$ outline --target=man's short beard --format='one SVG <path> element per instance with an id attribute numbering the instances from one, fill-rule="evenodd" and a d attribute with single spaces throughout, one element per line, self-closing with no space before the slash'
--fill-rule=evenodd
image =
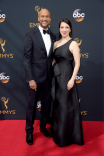
<path id="1" fill-rule="evenodd" d="M 49 23 L 47 26 L 43 26 L 41 22 L 40 24 L 42 28 L 48 28 L 49 27 Z"/>

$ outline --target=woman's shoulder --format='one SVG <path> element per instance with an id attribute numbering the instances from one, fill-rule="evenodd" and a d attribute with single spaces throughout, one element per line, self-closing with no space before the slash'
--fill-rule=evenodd
<path id="1" fill-rule="evenodd" d="M 54 42 L 55 47 L 57 45 L 59 41 L 55 41 L 57 42 Z"/>
<path id="2" fill-rule="evenodd" d="M 70 40 L 72 40 L 71 43 L 72 46 L 76 46 L 77 44 L 77 42 L 72 39 Z"/>
<path id="3" fill-rule="evenodd" d="M 76 41 L 72 40 L 71 44 L 69 45 L 69 49 L 73 54 L 73 51 L 77 51 L 75 50 L 79 49 L 78 45 Z"/>
<path id="4" fill-rule="evenodd" d="M 56 41 L 55 43 L 54 41 L 54 51 L 56 49 L 59 42 L 60 41 Z"/>

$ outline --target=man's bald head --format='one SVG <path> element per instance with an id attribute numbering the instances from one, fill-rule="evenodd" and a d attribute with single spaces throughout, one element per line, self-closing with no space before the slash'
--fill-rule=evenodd
<path id="1" fill-rule="evenodd" d="M 38 20 L 40 22 L 40 26 L 44 29 L 47 29 L 51 21 L 50 13 L 47 9 L 43 8 L 45 9 L 41 9 L 39 13 Z"/>
<path id="2" fill-rule="evenodd" d="M 40 10 L 38 16 L 39 16 L 44 13 L 46 13 L 50 15 L 50 13 L 48 9 L 44 8 Z"/>

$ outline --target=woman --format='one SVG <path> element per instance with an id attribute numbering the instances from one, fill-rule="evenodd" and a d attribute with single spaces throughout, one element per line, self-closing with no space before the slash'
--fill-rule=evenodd
<path id="1" fill-rule="evenodd" d="M 54 43 L 54 54 L 55 66 L 57 65 L 58 66 L 53 68 L 59 69 L 57 70 L 58 74 L 54 73 L 58 76 L 55 76 L 55 101 L 53 117 L 52 132 L 52 136 L 55 143 L 61 147 L 73 144 L 83 145 L 84 144 L 83 137 L 82 124 L 78 99 L 77 92 L 75 84 L 75 79 L 79 69 L 80 65 L 80 57 L 79 48 L 77 44 L 72 38 L 72 27 L 71 23 L 68 19 L 64 19 L 60 21 L 59 26 L 59 34 L 60 40 Z M 73 63 L 73 59 L 75 63 L 74 69 L 72 63 Z"/>

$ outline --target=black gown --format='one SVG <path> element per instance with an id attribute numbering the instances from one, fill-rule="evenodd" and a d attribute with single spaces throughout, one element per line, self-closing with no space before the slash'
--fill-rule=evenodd
<path id="1" fill-rule="evenodd" d="M 77 92 L 76 85 L 74 84 L 73 88 L 69 90 L 67 88 L 67 84 L 71 77 L 73 72 L 73 67 L 72 63 L 74 59 L 72 54 L 69 49 L 69 46 L 72 41 L 72 39 L 68 41 L 68 42 L 61 46 L 55 49 L 54 53 L 54 57 L 59 68 L 61 74 L 55 77 L 55 100 L 53 114 L 52 134 L 53 139 L 56 144 L 61 147 L 64 146 L 66 146 L 72 144 L 84 145 L 83 136 L 82 123 L 79 105 L 78 97 Z"/>

